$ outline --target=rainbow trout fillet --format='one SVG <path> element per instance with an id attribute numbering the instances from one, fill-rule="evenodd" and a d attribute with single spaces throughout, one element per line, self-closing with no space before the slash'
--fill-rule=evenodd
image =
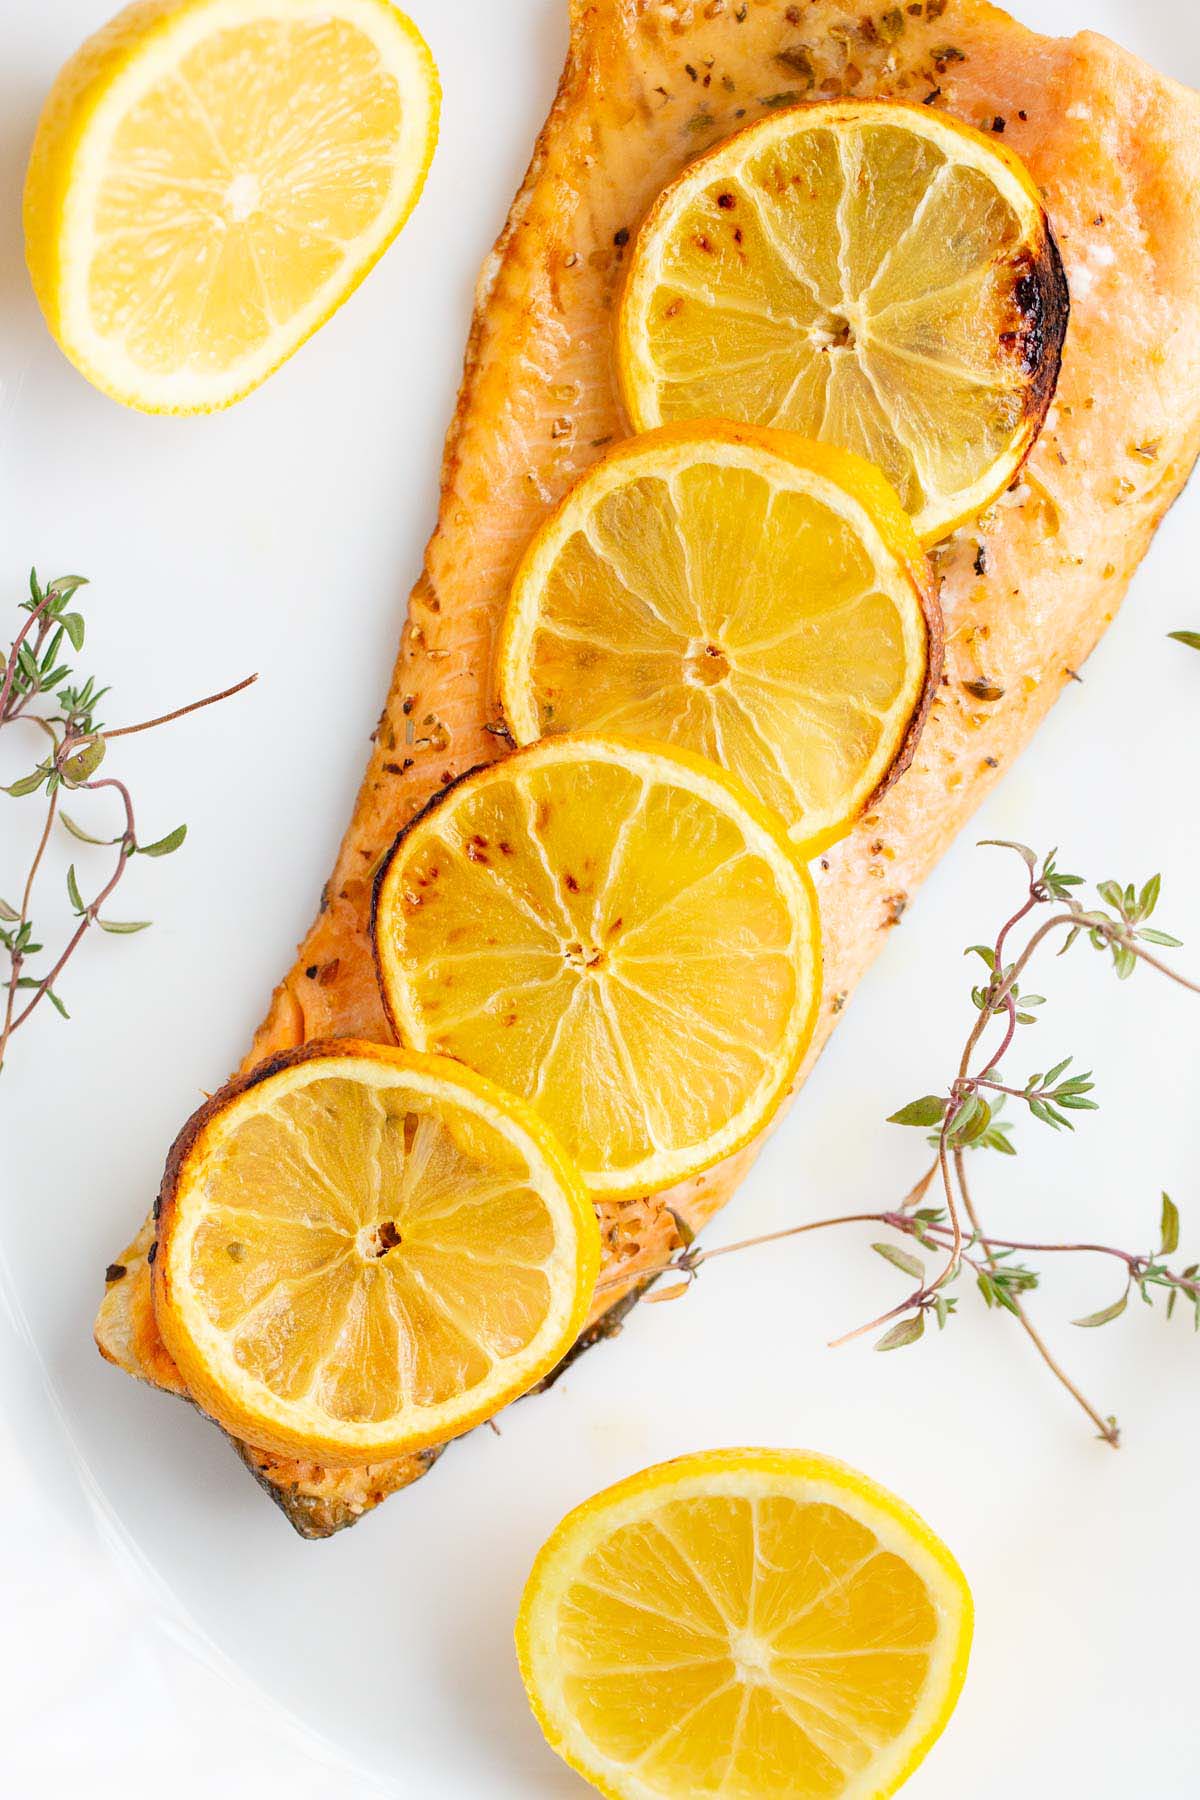
<path id="1" fill-rule="evenodd" d="M 506 748 L 494 695 L 493 646 L 516 562 L 533 532 L 569 486 L 626 428 L 617 402 L 611 344 L 613 312 L 634 232 L 652 200 L 691 157 L 770 109 L 811 98 L 884 96 L 918 100 L 1004 136 L 1038 181 L 1068 270 L 1072 309 L 1057 397 L 1021 480 L 983 519 L 953 536 L 935 555 L 948 634 L 944 675 L 911 769 L 815 868 L 827 954 L 821 1021 L 804 1076 L 858 981 L 938 859 L 1018 753 L 1107 627 L 1160 520 L 1186 480 L 1200 443 L 1200 98 L 1091 32 L 1060 41 L 1035 34 L 981 0 L 802 0 L 573 0 L 569 60 L 526 178 L 481 278 L 460 396 L 446 446 L 438 521 L 409 604 L 391 686 L 360 795 L 317 915 L 255 1038 L 243 1068 L 314 1037 L 389 1039 L 367 936 L 373 872 L 399 829 L 448 781 Z M 729 1198 L 754 1159 L 757 1145 L 666 1194 L 600 1205 L 606 1286 L 580 1348 L 609 1332 L 687 1227 L 699 1230 Z M 345 1526 L 424 1473 L 440 1453 L 432 1447 L 377 1466 L 339 1470 L 235 1446 L 300 1533 L 319 1538 Z M 186 1391 L 156 1331 L 146 1259 L 156 1239 L 153 1215 L 111 1267 L 95 1330 L 101 1353 L 129 1373 L 179 1395 Z"/>

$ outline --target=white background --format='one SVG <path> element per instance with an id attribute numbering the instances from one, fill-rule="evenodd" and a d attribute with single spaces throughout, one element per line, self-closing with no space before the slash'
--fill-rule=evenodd
<path id="1" fill-rule="evenodd" d="M 315 904 L 358 782 L 412 576 L 433 516 L 441 439 L 453 402 L 476 269 L 504 214 L 552 91 L 565 41 L 564 0 L 411 0 L 446 85 L 442 141 L 424 200 L 402 239 L 342 313 L 267 387 L 227 415 L 184 422 L 138 417 L 96 395 L 61 359 L 41 325 L 19 259 L 19 183 L 38 106 L 57 66 L 107 14 L 107 0 L 0 1 L 0 587 L 9 616 L 28 568 L 89 574 L 87 667 L 115 683 L 108 723 L 145 717 L 260 669 L 251 694 L 119 750 L 148 836 L 189 821 L 184 852 L 131 867 L 119 910 L 158 921 L 141 937 L 91 942 L 62 983 L 72 1022 L 46 1012 L 15 1041 L 0 1092 L 0 1383 L 7 1400 L 0 1440 L 0 1786 L 17 1800 L 64 1796 L 445 1796 L 449 1800 L 564 1800 L 585 1790 L 545 1749 L 526 1710 L 509 1645 L 515 1606 L 533 1551 L 564 1510 L 602 1485 L 674 1452 L 741 1441 L 809 1445 L 858 1463 L 920 1508 L 961 1558 L 978 1600 L 975 1657 L 957 1717 L 909 1792 L 925 1797 L 1194 1795 L 1199 1345 L 1186 1325 L 1136 1308 L 1104 1332 L 1077 1332 L 1066 1321 L 1116 1295 L 1113 1270 L 1098 1262 L 1056 1265 L 1033 1308 L 1087 1390 L 1126 1427 L 1118 1455 L 1099 1443 L 1008 1321 L 966 1295 L 948 1334 L 888 1358 L 824 1343 L 899 1297 L 901 1281 L 849 1231 L 717 1264 L 685 1302 L 639 1310 L 620 1339 L 585 1358 L 553 1392 L 450 1451 L 432 1476 L 335 1541 L 302 1544 L 199 1415 L 101 1365 L 89 1337 L 104 1270 L 146 1208 L 176 1126 L 239 1055 Z M 897 1199 L 921 1167 L 920 1138 L 882 1123 L 897 1104 L 943 1081 L 969 1023 L 962 945 L 994 931 L 1021 871 L 973 841 L 992 834 L 1063 845 L 1067 863 L 1095 876 L 1164 874 L 1162 917 L 1200 967 L 1200 868 L 1193 778 L 1200 657 L 1166 641 L 1167 629 L 1200 625 L 1200 496 L 1194 488 L 1167 520 L 1118 623 L 1027 756 L 895 933 L 814 1077 L 713 1240 Z M 1027 1055 L 1040 1068 L 1073 1049 L 1097 1069 L 1103 1106 L 1070 1142 L 1023 1123 L 1021 1158 L 976 1171 L 989 1219 L 1017 1234 L 1091 1234 L 1149 1249 L 1164 1185 L 1182 1205 L 1186 1251 L 1200 1255 L 1195 1069 L 1200 1003 L 1143 974 L 1122 988 L 1082 949 L 1038 980 L 1052 1001 Z M 1200 24 L 1180 0 L 1044 0 L 1023 10 L 1044 30 L 1098 25 L 1186 80 L 1200 81 Z M 3 804 L 0 889 L 23 863 L 16 805 Z"/>

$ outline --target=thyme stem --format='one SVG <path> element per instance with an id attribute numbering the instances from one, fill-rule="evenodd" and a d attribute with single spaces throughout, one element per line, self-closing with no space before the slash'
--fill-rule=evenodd
<path id="1" fill-rule="evenodd" d="M 82 784 L 88 790 L 107 788 L 117 789 L 123 800 L 126 822 L 125 832 L 119 841 L 116 865 L 108 881 L 85 910 L 79 923 L 53 967 L 41 980 L 26 1006 L 12 1021 L 0 1039 L 0 1066 L 6 1049 L 7 1039 L 33 1012 L 48 992 L 94 922 L 101 908 L 114 892 L 123 874 L 128 859 L 127 846 L 136 842 L 132 801 L 128 790 L 123 783 L 111 777 Z"/>
<path id="2" fill-rule="evenodd" d="M 29 613 L 12 642 L 5 666 L 3 680 L 0 684 L 0 724 L 6 723 L 20 712 L 22 701 L 19 697 L 14 703 L 13 693 L 16 671 L 19 665 L 18 652 L 35 625 L 39 625 L 53 597 L 53 587 L 42 598 L 34 610 Z"/>
<path id="3" fill-rule="evenodd" d="M 854 1223 L 882 1223 L 886 1215 L 869 1212 L 859 1212 L 804 1223 L 769 1233 L 710 1248 L 688 1249 L 649 1269 L 633 1269 L 607 1278 L 597 1284 L 596 1293 L 626 1285 L 632 1280 L 643 1280 L 676 1271 L 692 1275 L 707 1262 L 765 1244 L 776 1242 L 830 1227 Z"/>
<path id="4" fill-rule="evenodd" d="M 1045 1364 L 1096 1426 L 1100 1437 L 1114 1449 L 1119 1448 L 1119 1431 L 1114 1422 L 1102 1416 L 1063 1369 L 1030 1319 L 1020 1295 L 1012 1294 L 1010 1298 L 1016 1317 Z M 984 1249 L 989 1268 L 995 1273 L 997 1265 L 993 1250 L 993 1241 L 986 1237 L 974 1205 L 966 1173 L 964 1151 L 960 1148 L 954 1152 L 955 1170 L 964 1207 L 976 1236 Z"/>
<path id="5" fill-rule="evenodd" d="M 231 697 L 244 690 L 257 681 L 258 677 L 257 671 L 230 687 L 201 699 L 187 704 L 165 714 L 137 724 L 106 730 L 104 734 L 108 740 L 153 729 Z"/>

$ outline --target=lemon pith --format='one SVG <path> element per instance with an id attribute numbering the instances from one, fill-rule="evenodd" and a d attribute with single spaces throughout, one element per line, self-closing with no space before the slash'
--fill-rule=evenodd
<path id="1" fill-rule="evenodd" d="M 183 1130 L 167 1164 L 153 1274 L 157 1323 L 193 1397 L 228 1429 L 253 1446 L 347 1464 L 380 1460 L 457 1435 L 534 1385 L 567 1352 L 586 1318 L 599 1264 L 598 1226 L 580 1179 L 542 1123 L 523 1105 L 472 1072 L 438 1058 L 345 1040 L 288 1053 L 218 1093 Z"/>
<path id="2" fill-rule="evenodd" d="M 781 817 L 806 857 L 835 840 L 908 762 L 940 668 L 942 622 L 926 563 L 907 517 L 879 472 L 852 455 L 786 433 L 711 421 L 661 428 L 620 445 L 585 475 L 536 534 L 515 577 L 498 653 L 501 707 L 518 744 L 555 732 L 608 730 L 685 745 L 726 766 Z"/>
<path id="3" fill-rule="evenodd" d="M 683 418 L 718 415 L 793 429 L 857 452 L 883 468 L 924 541 L 934 541 L 991 503 L 1011 481 L 1039 431 L 1056 382 L 1069 305 L 1061 260 L 1035 185 L 1013 153 L 945 112 L 900 102 L 846 100 L 803 104 L 758 120 L 698 159 L 656 201 L 638 235 L 618 317 L 617 364 L 626 408 L 636 430 Z"/>
<path id="4" fill-rule="evenodd" d="M 419 195 L 436 143 L 439 90 L 433 59 L 413 24 L 387 0 L 143 0 L 116 17 L 66 64 L 43 110 L 30 159 L 24 202 L 26 253 L 34 288 L 54 337 L 91 382 L 125 403 L 149 411 L 188 412 L 227 406 L 259 384 L 335 311 L 397 235 Z"/>
<path id="5" fill-rule="evenodd" d="M 504 1082 L 546 1116 L 594 1194 L 652 1192 L 717 1161 L 761 1130 L 783 1099 L 812 1033 L 820 991 L 816 897 L 778 822 L 725 772 L 691 753 L 626 739 L 552 737 L 465 777 L 401 834 L 376 883 L 373 932 L 382 992 L 401 1041 L 448 1054 Z"/>
<path id="6" fill-rule="evenodd" d="M 519 1663 L 532 1708 L 551 1747 L 611 1800 L 692 1800 L 725 1794 L 760 1800 L 881 1800 L 903 1784 L 945 1726 L 965 1678 L 973 1619 L 970 1591 L 952 1556 L 918 1516 L 894 1496 L 842 1463 L 806 1452 L 745 1449 L 703 1452 L 651 1468 L 586 1501 L 565 1518 L 539 1552 L 524 1593 L 515 1630 Z"/>

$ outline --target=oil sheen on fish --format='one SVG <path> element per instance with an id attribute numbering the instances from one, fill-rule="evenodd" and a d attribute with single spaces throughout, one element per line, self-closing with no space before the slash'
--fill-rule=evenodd
<path id="1" fill-rule="evenodd" d="M 945 674 L 912 767 L 866 819 L 815 867 L 826 945 L 826 987 L 813 1056 L 922 879 L 1024 745 L 1106 627 L 1159 521 L 1189 474 L 1200 434 L 1200 98 L 1093 33 L 1057 41 L 1035 34 L 980 0 L 574 0 L 569 63 L 525 182 L 482 276 L 458 408 L 448 437 L 438 522 L 410 603 L 391 689 L 364 784 L 318 915 L 242 1066 L 312 1037 L 388 1038 L 367 942 L 372 874 L 397 831 L 448 779 L 504 751 L 494 696 L 493 645 L 515 563 L 533 531 L 576 476 L 624 432 L 611 358 L 612 315 L 633 233 L 652 199 L 691 157 L 766 110 L 810 98 L 885 95 L 927 102 L 997 134 L 1025 159 L 1042 190 L 1067 269 L 1073 306 L 1057 397 L 1022 479 L 978 525 L 961 530 L 936 555 L 948 636 Z M 606 1279 L 619 1271 L 627 1283 L 606 1289 L 586 1341 L 600 1335 L 677 1238 L 676 1214 L 698 1228 L 727 1200 L 753 1159 L 754 1147 L 670 1193 L 601 1206 Z M 327 1536 L 426 1471 L 435 1449 L 370 1469 L 331 1469 L 238 1449 L 304 1535 Z M 102 1354 L 132 1373 L 180 1394 L 184 1388 L 155 1330 L 146 1259 L 155 1236 L 152 1218 L 113 1267 L 95 1330 Z"/>

